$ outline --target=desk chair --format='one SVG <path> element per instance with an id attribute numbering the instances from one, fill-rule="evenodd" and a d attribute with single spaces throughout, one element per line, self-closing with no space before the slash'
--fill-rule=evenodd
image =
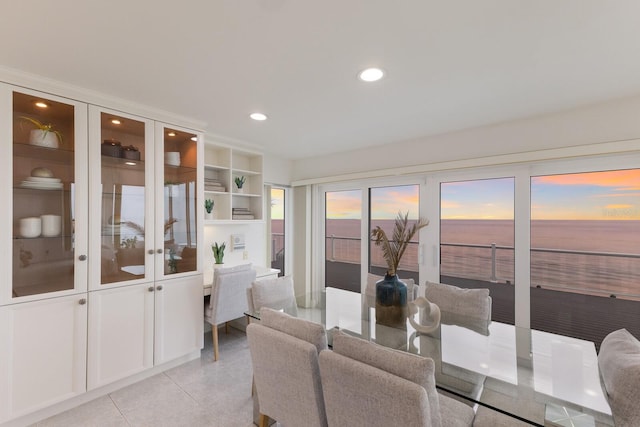
<path id="1" fill-rule="evenodd" d="M 251 264 L 245 264 L 236 267 L 215 269 L 209 304 L 205 308 L 205 320 L 212 325 L 212 332 L 214 352 L 214 360 L 217 361 L 219 356 L 218 341 L 218 325 L 229 322 L 234 319 L 243 317 L 248 308 L 246 298 L 246 290 L 256 278 L 256 271 L 251 268 Z"/>

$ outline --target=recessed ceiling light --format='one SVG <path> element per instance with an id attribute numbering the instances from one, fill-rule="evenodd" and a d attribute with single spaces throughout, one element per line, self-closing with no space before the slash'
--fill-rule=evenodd
<path id="1" fill-rule="evenodd" d="M 193 136 L 192 138 L 191 136 L 191 140 L 197 142 L 198 138 L 197 140 L 197 136 Z"/>
<path id="2" fill-rule="evenodd" d="M 36 106 L 40 108 L 47 108 L 48 106 L 45 102 L 39 101 L 40 102 L 36 102 L 35 105 Z"/>
<path id="3" fill-rule="evenodd" d="M 372 82 L 380 80 L 384 75 L 384 73 L 381 69 L 377 68 L 369 68 L 364 70 L 359 73 L 359 78 L 363 81 L 368 82 Z"/>
<path id="4" fill-rule="evenodd" d="M 130 161 L 124 163 L 127 165 L 133 166 L 137 164 L 134 162 L 128 162 Z"/>
<path id="5" fill-rule="evenodd" d="M 250 114 L 250 118 L 257 121 L 263 121 L 267 119 L 267 117 L 265 114 L 256 112 L 257 113 L 254 113 Z"/>
<path id="6" fill-rule="evenodd" d="M 174 132 L 168 132 L 168 133 L 167 135 L 171 137 L 177 136 L 176 135 L 176 133 Z"/>
<path id="7" fill-rule="evenodd" d="M 121 121 L 117 119 L 113 119 L 111 120 L 112 124 L 118 125 L 121 124 Z"/>

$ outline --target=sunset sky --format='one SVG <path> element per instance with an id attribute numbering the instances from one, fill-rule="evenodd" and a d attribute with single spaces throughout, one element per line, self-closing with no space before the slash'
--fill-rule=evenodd
<path id="1" fill-rule="evenodd" d="M 536 177 L 532 179 L 532 219 L 568 219 L 591 220 L 640 220 L 640 169 L 619 171 L 601 172 Z"/>
<path id="2" fill-rule="evenodd" d="M 371 189 L 371 203 L 372 219 L 395 219 L 400 210 L 403 214 L 409 211 L 409 219 L 418 219 L 419 189 L 418 185 L 407 185 L 405 186 L 383 187 Z M 327 219 L 357 219 L 361 218 L 362 193 L 359 189 L 351 191 L 342 191 L 327 193 L 326 204 Z"/>
<path id="3" fill-rule="evenodd" d="M 284 189 L 280 188 L 271 188 L 271 219 L 284 219 Z"/>
<path id="4" fill-rule="evenodd" d="M 533 177 L 531 181 L 532 219 L 579 220 L 640 220 L 640 169 L 632 170 L 587 173 Z M 514 201 L 514 178 L 509 178 L 443 183 L 441 187 L 441 219 L 513 219 Z M 403 212 L 410 211 L 410 218 L 416 219 L 418 215 L 417 207 L 419 198 L 417 185 L 386 187 L 371 189 L 372 219 L 394 219 L 399 210 Z M 327 218 L 338 219 L 360 218 L 362 198 L 360 190 L 327 193 Z"/>

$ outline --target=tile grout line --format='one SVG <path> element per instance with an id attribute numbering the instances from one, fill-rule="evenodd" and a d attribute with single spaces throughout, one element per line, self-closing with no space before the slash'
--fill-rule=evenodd
<path id="1" fill-rule="evenodd" d="M 162 372 L 163 376 L 164 375 L 172 382 L 185 394 L 199 407 L 203 409 L 205 409 L 205 407 L 190 393 L 183 388 L 181 384 L 180 384 L 170 376 L 166 372 Z"/>
<path id="2" fill-rule="evenodd" d="M 108 396 L 111 401 L 123 418 L 127 425 L 131 426 L 131 424 L 126 416 L 119 407 L 113 398 L 112 397 L 110 392 L 108 395 Z"/>

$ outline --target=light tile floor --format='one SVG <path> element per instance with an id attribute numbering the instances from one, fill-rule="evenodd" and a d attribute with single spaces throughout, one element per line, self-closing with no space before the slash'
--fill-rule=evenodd
<path id="1" fill-rule="evenodd" d="M 253 402 L 251 396 L 252 370 L 249 350 L 245 333 L 230 327 L 228 336 L 222 328 L 219 334 L 220 360 L 213 362 L 213 355 L 211 333 L 205 334 L 205 345 L 200 358 L 174 368 L 37 423 L 37 427 L 109 426 L 109 427 L 132 426 L 183 426 L 244 427 L 253 426 Z"/>

